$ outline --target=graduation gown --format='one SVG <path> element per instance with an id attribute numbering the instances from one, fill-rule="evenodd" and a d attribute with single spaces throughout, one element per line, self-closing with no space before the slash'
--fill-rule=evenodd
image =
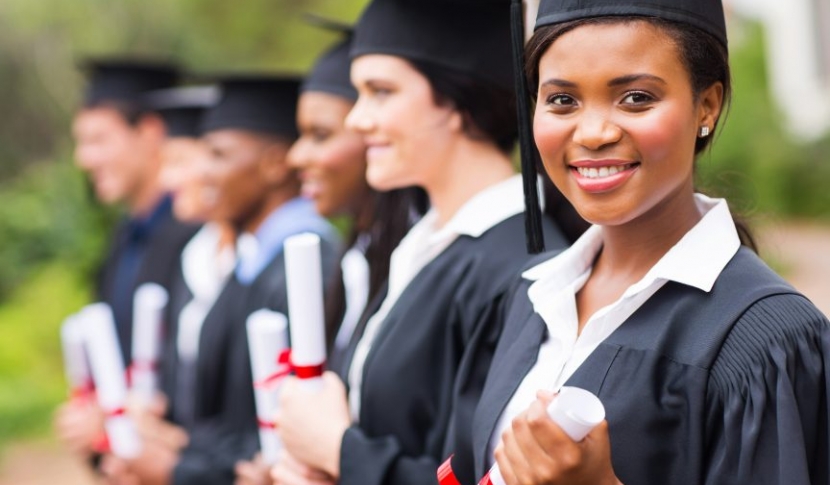
<path id="1" fill-rule="evenodd" d="M 453 413 L 472 413 L 472 403 L 459 396 L 479 395 L 499 331 L 498 308 L 510 285 L 529 258 L 525 249 L 523 213 L 510 217 L 492 227 L 479 237 L 460 236 L 418 273 L 405 289 L 387 316 L 372 345 L 363 370 L 359 423 L 350 427 L 342 439 L 339 485 L 435 484 L 435 470 L 442 460 L 449 429 L 457 426 Z M 544 224 L 546 240 L 551 247 L 565 247 L 565 239 L 554 225 L 546 220 Z M 356 342 L 354 338 L 347 361 L 351 360 Z"/>
<path id="2" fill-rule="evenodd" d="M 830 335 L 827 318 L 769 269 L 750 251 L 742 247 L 720 274 L 710 294 L 672 281 L 663 286 L 589 356 L 564 385 L 584 388 L 596 394 L 605 405 L 609 426 L 613 469 L 624 484 L 803 484 L 828 483 L 830 462 L 828 443 L 828 390 Z M 472 446 L 455 449 L 454 470 L 461 483 L 474 484 L 488 469 L 488 444 L 501 413 L 535 360 L 546 333 L 546 326 L 527 298 L 528 280 L 519 285 L 506 313 L 507 321 L 473 422 Z M 474 470 L 463 467 L 472 455 Z"/>
<path id="3" fill-rule="evenodd" d="M 192 412 L 193 425 L 189 428 L 190 442 L 174 471 L 173 485 L 231 485 L 234 481 L 234 464 L 240 460 L 250 460 L 259 449 L 258 428 L 246 327 L 247 316 L 259 309 L 265 308 L 288 315 L 284 255 L 280 252 L 259 274 L 250 285 L 243 284 L 234 275 L 230 279 L 207 316 L 202 328 L 195 371 L 195 407 Z M 323 238 L 321 248 L 325 280 L 330 280 L 338 252 L 334 244 Z M 171 345 L 165 358 L 177 359 L 175 346 Z M 175 381 L 166 387 L 175 387 Z"/>
<path id="4" fill-rule="evenodd" d="M 180 223 L 173 217 L 170 200 L 165 198 L 148 221 L 140 222 L 129 220 L 122 221 L 116 228 L 108 254 L 99 272 L 97 290 L 97 300 L 107 303 L 113 308 L 117 333 L 125 365 L 131 362 L 132 342 L 133 297 L 136 289 L 143 284 L 152 282 L 159 284 L 169 292 L 183 247 L 199 228 L 194 225 Z M 123 277 L 118 273 L 123 271 L 125 258 L 136 258 L 133 264 L 138 265 L 133 277 Z"/>

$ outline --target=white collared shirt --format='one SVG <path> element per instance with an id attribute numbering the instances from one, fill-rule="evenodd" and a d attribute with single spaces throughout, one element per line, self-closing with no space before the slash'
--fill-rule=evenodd
<path id="1" fill-rule="evenodd" d="M 370 287 L 370 267 L 363 251 L 356 245 L 345 253 L 340 262 L 346 303 L 344 315 L 337 333 L 334 344 L 336 349 L 345 349 L 348 345 L 361 316 L 368 303 Z"/>
<path id="2" fill-rule="evenodd" d="M 227 248 L 220 251 L 221 230 L 217 225 L 209 223 L 204 225 L 184 247 L 181 257 L 183 278 L 193 297 L 182 309 L 178 317 L 178 330 L 176 338 L 177 348 L 180 360 L 193 363 L 197 358 L 201 329 L 207 315 L 215 302 L 235 264 L 234 250 Z"/>
<path id="3" fill-rule="evenodd" d="M 705 215 L 647 273 L 641 280 L 628 287 L 618 300 L 593 314 L 579 334 L 576 295 L 590 277 L 593 263 L 602 246 L 602 229 L 598 226 L 591 227 L 574 245 L 557 256 L 526 271 L 522 276 L 533 282 L 528 290 L 528 297 L 546 325 L 548 337 L 539 348 L 535 365 L 524 378 L 504 410 L 490 438 L 488 458 L 493 463 L 493 453 L 504 432 L 516 416 L 526 410 L 535 399 L 537 390 L 558 391 L 598 346 L 605 340 L 668 281 L 673 281 L 709 292 L 724 268 L 740 248 L 740 241 L 726 200 L 709 198 L 701 194 L 695 194 L 698 210 Z"/>
<path id="4" fill-rule="evenodd" d="M 350 388 L 349 402 L 353 421 L 357 422 L 360 411 L 360 398 L 364 366 L 374 340 L 390 312 L 407 286 L 427 264 L 433 260 L 462 235 L 477 238 L 492 227 L 524 210 L 523 189 L 521 175 L 515 175 L 510 178 L 486 188 L 468 200 L 442 228 L 437 227 L 439 214 L 431 209 L 408 233 L 391 255 L 388 292 L 380 308 L 369 320 L 355 351 L 348 374 Z"/>

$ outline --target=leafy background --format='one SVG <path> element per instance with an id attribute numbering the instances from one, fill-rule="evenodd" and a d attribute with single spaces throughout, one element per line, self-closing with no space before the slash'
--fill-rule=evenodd
<path id="1" fill-rule="evenodd" d="M 82 80 L 75 67 L 77 60 L 89 55 L 128 53 L 180 59 L 194 71 L 213 72 L 235 69 L 303 71 L 334 37 L 300 21 L 302 13 L 311 11 L 347 21 L 355 19 L 366 0 L 57 0 L 1 0 L 0 5 L 0 291 L 0 448 L 10 440 L 48 432 L 52 409 L 65 395 L 57 330 L 63 317 L 90 301 L 92 275 L 101 258 L 108 233 L 118 212 L 95 205 L 83 176 L 72 166 L 72 146 L 68 134 L 70 119 L 82 91 Z M 732 44 L 735 93 L 731 112 L 712 152 L 702 156 L 698 167 L 701 188 L 727 197 L 745 214 L 761 223 L 770 218 L 830 218 L 830 137 L 808 144 L 798 144 L 786 136 L 768 93 L 763 52 L 763 33 L 757 25 L 741 24 Z"/>

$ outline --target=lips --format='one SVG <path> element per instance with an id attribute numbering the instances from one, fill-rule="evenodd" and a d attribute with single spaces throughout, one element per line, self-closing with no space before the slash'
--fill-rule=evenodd
<path id="1" fill-rule="evenodd" d="M 623 185 L 630 177 L 634 175 L 639 168 L 640 163 L 621 160 L 581 160 L 570 164 L 570 170 L 580 188 L 591 193 L 599 193 L 611 191 Z"/>

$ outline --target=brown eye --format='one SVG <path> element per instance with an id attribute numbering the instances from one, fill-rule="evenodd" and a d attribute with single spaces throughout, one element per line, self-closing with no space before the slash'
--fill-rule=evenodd
<path id="1" fill-rule="evenodd" d="M 564 94 L 555 94 L 547 97 L 547 104 L 552 105 L 558 107 L 568 107 L 573 106 L 577 103 L 574 98 L 568 95 Z"/>
<path id="2" fill-rule="evenodd" d="M 641 105 L 646 104 L 654 100 L 654 97 L 644 92 L 631 92 L 626 95 L 622 100 L 622 104 L 635 105 Z"/>

